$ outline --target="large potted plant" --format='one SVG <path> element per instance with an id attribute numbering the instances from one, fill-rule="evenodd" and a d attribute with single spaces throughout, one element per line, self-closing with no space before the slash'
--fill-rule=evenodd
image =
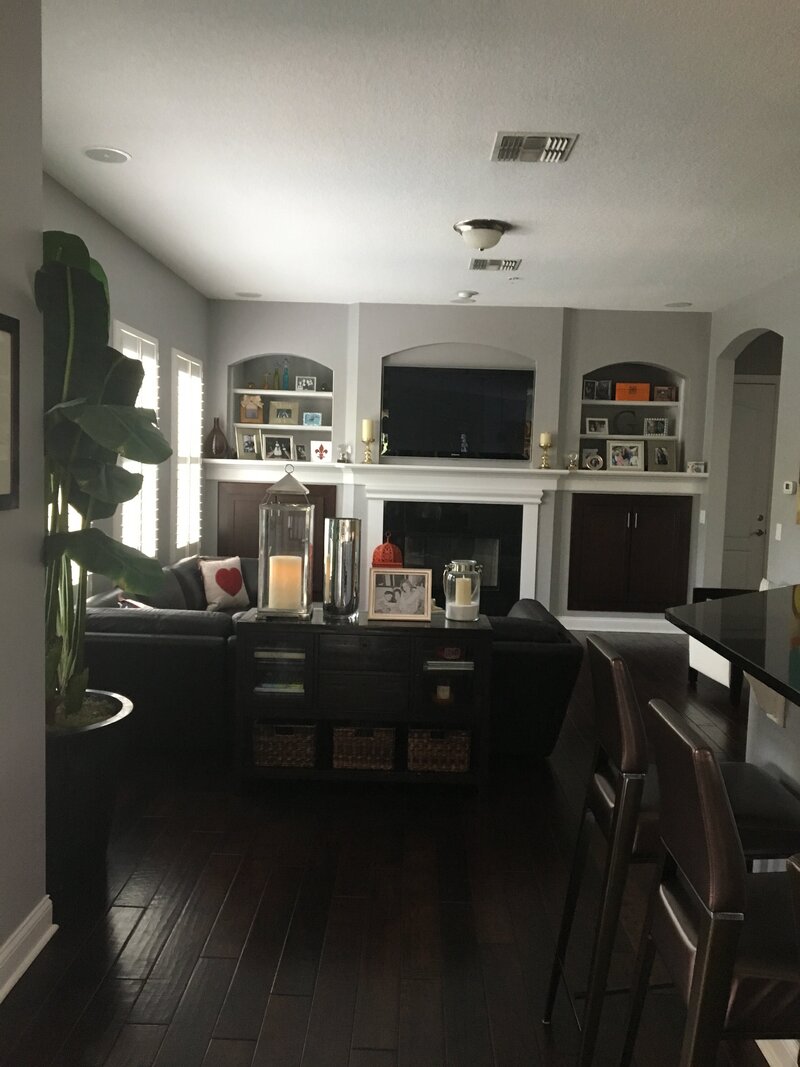
<path id="1" fill-rule="evenodd" d="M 91 523 L 112 517 L 120 503 L 134 498 L 141 490 L 142 476 L 119 465 L 119 457 L 146 463 L 160 463 L 172 454 L 168 443 L 156 426 L 155 412 L 134 406 L 145 373 L 141 363 L 109 347 L 109 302 L 106 276 L 79 237 L 53 230 L 44 234 L 43 264 L 36 276 L 36 302 L 43 316 L 45 494 L 48 521 L 44 549 L 46 572 L 46 667 L 48 888 L 51 894 L 65 887 L 71 870 L 104 862 L 112 811 L 120 733 L 131 710 L 130 702 L 118 695 L 87 691 L 88 673 L 84 663 L 87 579 L 89 572 L 106 576 L 128 592 L 154 593 L 163 579 L 158 562 L 108 536 Z"/>

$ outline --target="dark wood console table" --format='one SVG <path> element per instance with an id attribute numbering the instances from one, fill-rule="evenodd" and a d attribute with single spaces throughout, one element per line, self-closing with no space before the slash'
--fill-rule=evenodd
<path id="1" fill-rule="evenodd" d="M 324 622 L 321 609 L 316 604 L 311 621 L 258 620 L 254 609 L 237 621 L 237 759 L 241 782 L 267 778 L 361 779 L 481 783 L 487 766 L 491 627 L 483 615 L 476 623 L 455 623 L 435 614 L 430 623 L 367 621 L 364 614 L 357 623 Z"/>

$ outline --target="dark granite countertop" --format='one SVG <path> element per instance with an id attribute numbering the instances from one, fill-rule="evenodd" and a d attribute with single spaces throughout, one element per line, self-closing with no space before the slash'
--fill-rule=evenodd
<path id="1" fill-rule="evenodd" d="M 800 585 L 762 591 L 667 609 L 666 618 L 672 623 L 725 657 L 796 704 L 800 705 Z"/>

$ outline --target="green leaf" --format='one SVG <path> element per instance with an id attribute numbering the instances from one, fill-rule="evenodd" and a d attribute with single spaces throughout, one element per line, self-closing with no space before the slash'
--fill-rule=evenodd
<path id="1" fill-rule="evenodd" d="M 58 409 L 64 416 L 77 424 L 97 443 L 131 460 L 148 463 L 160 463 L 172 454 L 172 450 L 164 437 L 154 424 L 155 415 L 152 410 L 126 407 L 118 405 L 99 404 L 87 405 L 62 405 Z"/>
<path id="2" fill-rule="evenodd" d="M 103 403 L 133 407 L 140 390 L 144 375 L 144 367 L 140 360 L 125 356 L 114 348 L 107 346 L 101 356 L 104 383 L 102 393 L 96 398 Z"/>
<path id="3" fill-rule="evenodd" d="M 81 461 L 73 464 L 71 472 L 74 480 L 81 492 L 92 498 L 117 505 L 135 497 L 141 489 L 143 478 L 141 474 L 129 471 L 122 467 L 107 463 L 97 463 L 90 461 Z"/>
<path id="4" fill-rule="evenodd" d="M 43 235 L 43 262 L 47 263 L 53 261 L 88 271 L 92 262 L 86 245 L 79 236 L 61 231 L 45 231 Z"/>
<path id="5" fill-rule="evenodd" d="M 88 571 L 105 575 L 126 591 L 153 595 L 158 593 L 163 583 L 163 575 L 158 561 L 146 556 L 139 551 L 119 543 L 93 526 L 84 530 L 48 535 L 45 540 L 45 560 L 51 562 L 63 553 Z"/>

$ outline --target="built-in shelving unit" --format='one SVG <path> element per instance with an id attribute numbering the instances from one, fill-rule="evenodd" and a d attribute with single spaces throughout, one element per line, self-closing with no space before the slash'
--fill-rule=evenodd
<path id="1" fill-rule="evenodd" d="M 673 373 L 650 364 L 611 364 L 584 375 L 582 383 L 583 396 L 580 407 L 579 446 L 579 465 L 585 470 L 593 453 L 603 461 L 599 470 L 635 470 L 648 473 L 664 473 L 683 470 L 682 437 L 684 380 Z M 622 382 L 635 382 L 647 385 L 648 399 L 621 400 L 591 397 L 592 383 L 600 383 L 612 396 L 617 384 Z M 670 387 L 677 399 L 653 399 L 654 389 Z M 664 432 L 653 432 L 645 423 L 649 419 L 662 421 Z M 614 463 L 615 459 L 622 461 L 618 468 Z"/>

